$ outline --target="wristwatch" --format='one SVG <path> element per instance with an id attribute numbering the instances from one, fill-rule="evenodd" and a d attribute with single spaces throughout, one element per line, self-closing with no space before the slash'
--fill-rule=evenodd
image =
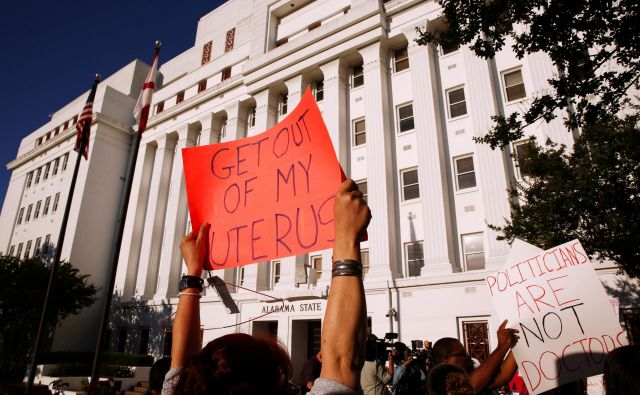
<path id="1" fill-rule="evenodd" d="M 204 280 L 200 277 L 187 275 L 183 275 L 179 284 L 179 292 L 181 292 L 186 289 L 189 288 L 194 288 L 200 290 L 198 291 L 202 291 L 203 287 Z"/>

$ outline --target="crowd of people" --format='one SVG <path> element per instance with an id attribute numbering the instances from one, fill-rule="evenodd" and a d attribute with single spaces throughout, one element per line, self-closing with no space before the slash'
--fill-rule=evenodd
<path id="1" fill-rule="evenodd" d="M 475 363 L 459 340 L 452 338 L 439 339 L 431 346 L 426 341 L 422 358 L 400 342 L 380 353 L 376 336 L 366 334 L 366 309 L 359 241 L 371 218 L 371 213 L 356 184 L 350 179 L 340 185 L 335 198 L 335 237 L 331 285 L 323 325 L 320 353 L 305 364 L 302 393 L 313 395 L 380 395 L 384 394 L 403 395 L 409 394 L 454 395 L 503 393 L 516 393 L 510 384 L 517 370 L 517 364 L 510 350 L 518 341 L 517 330 L 508 328 L 505 320 L 497 331 L 498 345 L 482 363 Z M 253 336 L 240 333 L 226 335 L 209 342 L 203 349 L 199 343 L 200 319 L 199 299 L 202 288 L 201 276 L 208 243 L 209 224 L 183 238 L 181 248 L 188 272 L 183 278 L 173 330 L 173 340 L 170 367 L 163 383 L 162 395 L 201 394 L 247 395 L 290 395 L 300 393 L 300 389 L 291 384 L 293 373 L 291 359 L 285 347 L 272 337 Z M 612 351 L 606 361 L 604 380 L 607 395 L 640 394 L 640 379 L 633 371 L 640 363 L 640 346 L 627 346 Z M 556 392 L 578 394 L 582 392 Z"/>

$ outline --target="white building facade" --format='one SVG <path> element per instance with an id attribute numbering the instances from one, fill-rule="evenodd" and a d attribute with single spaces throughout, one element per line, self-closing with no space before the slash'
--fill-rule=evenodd
<path id="1" fill-rule="evenodd" d="M 111 327 L 110 342 L 117 350 L 147 351 L 149 339 L 170 331 L 170 316 L 177 306 L 177 286 L 184 268 L 179 249 L 180 238 L 190 230 L 181 149 L 251 136 L 268 129 L 297 104 L 308 85 L 313 90 L 345 174 L 359 183 L 373 212 L 368 241 L 362 244 L 369 325 L 373 334 L 398 333 L 400 342 L 456 336 L 479 358 L 495 347 L 496 322 L 483 275 L 502 266 L 510 249 L 487 224 L 499 225 L 510 215 L 507 187 L 521 175 L 511 155 L 522 146 L 515 144 L 501 151 L 474 142 L 472 137 L 484 135 L 492 126 L 491 116 L 522 109 L 537 91 L 544 90 L 555 68 L 543 53 L 518 59 L 508 50 L 489 60 L 479 59 L 468 49 L 416 45 L 417 29 L 442 29 L 444 21 L 437 1 L 413 0 L 231 0 L 199 19 L 194 47 L 161 65 L 162 81 L 153 96 L 153 109 L 138 155 L 114 292 L 123 300 L 140 299 L 166 313 L 164 319 Z M 307 357 L 317 349 L 330 281 L 331 250 L 212 272 L 241 288 L 230 287 L 241 314 L 229 315 L 213 290 L 208 288 L 200 303 L 204 343 L 229 332 L 276 334 L 290 350 L 296 374 Z M 42 197 L 20 202 L 26 191 L 10 192 L 3 210 L 1 240 L 8 249 L 29 237 L 4 229 L 16 220 L 5 216 Z M 528 134 L 572 146 L 573 137 L 558 120 L 531 126 Z M 616 267 L 599 263 L 596 269 L 604 282 L 614 286 Z M 22 188 L 26 174 L 40 165 L 33 164 L 11 179 Z M 65 247 L 77 244 L 69 238 Z"/>
<path id="2" fill-rule="evenodd" d="M 70 262 L 84 274 L 90 275 L 88 281 L 99 288 L 98 301 L 78 315 L 67 318 L 56 330 L 56 335 L 51 346 L 53 350 L 92 350 L 95 343 L 98 322 L 110 270 L 116 225 L 128 163 L 133 118 L 132 111 L 149 67 L 145 63 L 135 60 L 99 84 L 94 101 L 88 160 L 81 160 L 61 257 L 62 261 Z M 51 115 L 50 121 L 23 139 L 16 158 L 6 166 L 12 172 L 0 218 L 0 244 L 2 253 L 25 258 L 36 256 L 54 256 L 53 250 L 58 244 L 60 228 L 67 201 L 77 153 L 73 150 L 76 139 L 75 125 L 87 99 L 88 91 Z"/>

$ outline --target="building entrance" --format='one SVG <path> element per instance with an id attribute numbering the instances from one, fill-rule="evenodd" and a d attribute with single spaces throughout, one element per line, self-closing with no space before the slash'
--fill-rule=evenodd
<path id="1" fill-rule="evenodd" d="M 305 360 L 320 351 L 321 337 L 321 319 L 313 320 L 293 320 L 291 331 L 291 344 L 290 351 L 293 369 L 293 381 L 298 385 L 302 385 L 301 371 Z"/>

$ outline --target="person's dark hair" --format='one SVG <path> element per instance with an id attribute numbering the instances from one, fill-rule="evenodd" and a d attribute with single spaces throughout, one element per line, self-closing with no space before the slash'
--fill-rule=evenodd
<path id="1" fill-rule="evenodd" d="M 188 359 L 182 368 L 174 391 L 175 395 L 185 394 L 242 395 L 262 394 L 267 395 L 283 395 L 289 393 L 289 381 L 292 375 L 291 360 L 286 350 L 273 337 L 256 337 L 245 334 L 232 334 L 223 336 L 208 343 L 201 352 Z"/>
<path id="2" fill-rule="evenodd" d="M 149 373 L 149 390 L 154 391 L 161 392 L 166 373 L 169 371 L 171 363 L 171 357 L 163 357 L 155 362 L 152 366 Z"/>
<path id="3" fill-rule="evenodd" d="M 404 343 L 400 342 L 395 342 L 394 344 L 394 348 L 399 352 L 401 353 L 408 349 L 408 348 Z"/>
<path id="4" fill-rule="evenodd" d="M 455 345 L 460 344 L 459 340 L 454 338 L 446 337 L 438 340 L 432 347 L 432 360 L 433 366 L 441 363 L 448 358 L 449 354 L 453 351 Z"/>
<path id="5" fill-rule="evenodd" d="M 616 349 L 610 352 L 605 360 L 603 377 L 605 390 L 605 395 L 640 394 L 640 377 L 638 376 L 637 369 L 640 364 L 640 346 L 636 345 L 628 345 Z"/>
<path id="6" fill-rule="evenodd" d="M 463 369 L 455 365 L 447 364 L 439 364 L 430 370 L 427 382 L 427 395 L 449 395 L 453 394 L 458 395 L 474 395 L 475 391 L 469 381 L 469 377 Z"/>

